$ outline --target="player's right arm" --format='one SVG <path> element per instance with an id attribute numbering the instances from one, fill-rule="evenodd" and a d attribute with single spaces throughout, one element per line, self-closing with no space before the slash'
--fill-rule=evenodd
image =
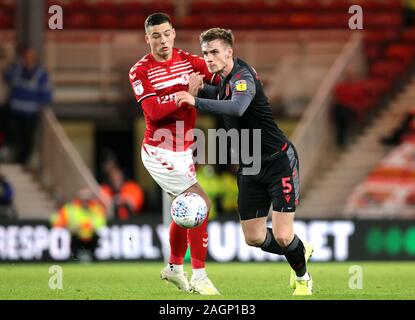
<path id="1" fill-rule="evenodd" d="M 169 102 L 161 103 L 157 97 L 156 93 L 147 76 L 144 70 L 138 66 L 136 64 L 130 71 L 129 77 L 132 88 L 137 101 L 141 106 L 144 112 L 150 119 L 154 121 L 158 121 L 167 117 L 179 109 L 174 100 Z"/>

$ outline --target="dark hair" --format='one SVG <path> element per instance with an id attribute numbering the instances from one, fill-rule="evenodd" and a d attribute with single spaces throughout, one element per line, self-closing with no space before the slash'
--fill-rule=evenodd
<path id="1" fill-rule="evenodd" d="M 160 12 L 156 12 L 148 16 L 145 21 L 144 26 L 147 31 L 148 27 L 162 24 L 168 22 L 171 26 L 172 24 L 170 16 L 164 13 Z"/>
<path id="2" fill-rule="evenodd" d="M 205 43 L 203 42 L 208 42 L 216 40 L 221 40 L 228 45 L 233 48 L 234 38 L 232 31 L 229 28 L 228 30 L 220 28 L 212 28 L 208 30 L 201 33 L 200 38 L 200 44 Z"/>

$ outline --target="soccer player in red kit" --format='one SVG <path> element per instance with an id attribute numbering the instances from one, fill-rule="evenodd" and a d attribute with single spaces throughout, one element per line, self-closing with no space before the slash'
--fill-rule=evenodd
<path id="1" fill-rule="evenodd" d="M 175 97 L 175 92 L 192 90 L 189 86 L 189 77 L 203 77 L 204 81 L 211 84 L 218 84 L 220 80 L 217 76 L 209 72 L 203 59 L 184 51 L 174 48 L 175 32 L 169 16 L 163 13 L 154 13 L 147 17 L 145 24 L 145 38 L 151 49 L 151 53 L 147 54 L 132 67 L 129 74 L 130 82 L 137 100 L 142 107 L 146 124 L 146 129 L 141 152 L 143 164 L 157 183 L 173 198 L 185 192 L 191 192 L 199 194 L 205 201 L 209 210 L 210 202 L 207 196 L 197 181 L 195 171 L 191 147 L 193 143 L 193 130 L 195 123 L 196 113 L 195 108 L 186 105 L 176 106 Z M 179 226 L 173 221 L 170 226 L 169 234 L 170 250 L 169 264 L 161 272 L 161 278 L 175 284 L 180 290 L 197 292 L 203 295 L 214 295 L 219 293 L 208 277 L 205 268 L 208 241 L 207 218 L 201 226 L 191 229 L 186 229 Z M 183 270 L 183 263 L 188 243 L 190 247 L 192 270 L 192 276 L 189 282 Z"/>

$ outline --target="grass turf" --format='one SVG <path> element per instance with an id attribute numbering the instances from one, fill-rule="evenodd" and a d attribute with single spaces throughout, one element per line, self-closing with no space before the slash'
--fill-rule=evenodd
<path id="1" fill-rule="evenodd" d="M 53 290 L 49 288 L 49 267 L 53 264 L 0 264 L 0 299 L 79 299 L 83 300 L 100 299 L 174 300 L 219 300 L 271 300 L 318 299 L 415 299 L 415 262 L 358 262 L 336 263 L 310 263 L 309 269 L 314 281 L 314 295 L 310 297 L 293 297 L 289 284 L 289 266 L 285 263 L 208 263 L 207 268 L 210 278 L 221 292 L 222 296 L 208 297 L 179 291 L 171 284 L 160 280 L 159 273 L 163 266 L 161 263 L 109 263 L 87 264 L 61 264 L 63 271 L 63 290 Z M 349 281 L 352 276 L 348 269 L 353 265 L 359 265 L 363 271 L 363 289 L 349 289 Z M 192 273 L 188 266 L 187 272 Z"/>

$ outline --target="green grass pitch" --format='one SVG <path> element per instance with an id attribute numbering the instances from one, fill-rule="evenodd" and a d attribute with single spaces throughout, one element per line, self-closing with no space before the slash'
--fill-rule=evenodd
<path id="1" fill-rule="evenodd" d="M 53 290 L 49 288 L 50 273 L 48 268 L 55 264 L 0 264 L 0 299 L 79 299 L 83 300 L 100 299 L 172 300 L 228 300 L 269 300 L 318 299 L 415 299 L 415 262 L 358 262 L 336 263 L 309 263 L 309 269 L 314 279 L 314 295 L 310 297 L 293 297 L 289 284 L 289 268 L 287 263 L 208 263 L 207 268 L 210 277 L 222 294 L 221 296 L 209 297 L 179 291 L 171 284 L 160 280 L 159 273 L 164 264 L 160 263 L 138 263 L 61 264 L 63 272 L 62 283 L 64 288 Z M 362 267 L 362 289 L 349 289 L 350 278 L 354 275 L 348 272 L 353 264 Z M 191 273 L 190 267 L 187 265 L 187 272 Z"/>

